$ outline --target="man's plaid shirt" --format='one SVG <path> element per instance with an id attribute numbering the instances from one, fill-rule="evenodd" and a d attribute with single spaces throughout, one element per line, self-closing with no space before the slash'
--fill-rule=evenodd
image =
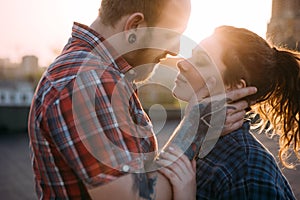
<path id="1" fill-rule="evenodd" d="M 31 155 L 36 184 L 36 190 L 39 198 L 48 199 L 67 199 L 72 198 L 89 199 L 86 186 L 93 187 L 113 180 L 127 172 L 144 170 L 143 160 L 147 160 L 148 152 L 155 153 L 157 146 L 149 119 L 143 110 L 136 94 L 132 83 L 124 76 L 132 67 L 114 51 L 109 45 L 104 43 L 104 39 L 88 27 L 74 22 L 72 36 L 61 54 L 47 70 L 41 79 L 36 91 L 32 104 L 29 119 L 29 131 Z"/>

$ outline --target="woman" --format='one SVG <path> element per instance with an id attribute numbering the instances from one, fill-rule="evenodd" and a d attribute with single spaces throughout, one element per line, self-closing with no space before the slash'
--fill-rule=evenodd
<path id="1" fill-rule="evenodd" d="M 181 100 L 189 101 L 193 94 L 205 85 L 207 78 L 217 76 L 214 66 L 220 73 L 223 80 L 225 91 L 248 86 L 254 86 L 258 89 L 257 93 L 247 98 L 248 101 L 257 101 L 252 110 L 257 111 L 265 122 L 269 122 L 273 128 L 280 136 L 279 143 L 280 147 L 279 156 L 282 163 L 288 167 L 292 166 L 286 161 L 291 150 L 299 157 L 300 137 L 299 125 L 300 97 L 300 54 L 284 49 L 272 48 L 267 42 L 256 34 L 248 30 L 229 26 L 217 27 L 211 36 L 205 39 L 193 51 L 192 58 L 178 62 L 179 74 L 175 82 L 174 95 Z M 213 149 L 205 157 L 197 159 L 197 195 L 197 199 L 296 199 L 286 179 L 281 172 L 274 158 L 265 148 L 250 132 L 250 123 L 247 119 L 241 129 L 220 138 Z M 176 173 L 176 168 L 169 167 L 172 172 L 165 176 Z M 218 92 L 222 92 L 221 85 Z"/>

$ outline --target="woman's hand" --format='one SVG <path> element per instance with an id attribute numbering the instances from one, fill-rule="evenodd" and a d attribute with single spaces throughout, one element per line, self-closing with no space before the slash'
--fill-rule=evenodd
<path id="1" fill-rule="evenodd" d="M 172 185 L 173 189 L 173 200 L 196 200 L 196 162 L 194 159 L 192 162 L 184 155 L 180 149 L 175 147 L 171 146 L 161 153 L 157 162 L 162 168 L 158 170 L 162 174 L 167 177 Z"/>

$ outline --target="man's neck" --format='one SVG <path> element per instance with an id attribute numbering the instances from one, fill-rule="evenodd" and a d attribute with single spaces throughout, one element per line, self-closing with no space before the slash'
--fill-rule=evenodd
<path id="1" fill-rule="evenodd" d="M 106 39 L 107 39 L 114 35 L 123 31 L 123 25 L 122 27 L 123 20 L 121 20 L 114 26 L 106 25 L 102 23 L 100 17 L 97 17 L 94 22 L 90 25 L 90 29 L 91 28 L 100 34 L 100 35 Z"/>
<path id="2" fill-rule="evenodd" d="M 119 55 L 123 57 L 130 65 L 135 66 L 134 63 L 136 62 L 129 62 L 135 59 L 132 59 L 137 57 L 135 53 L 130 51 L 132 51 L 132 45 L 128 45 L 128 43 L 125 38 L 124 31 L 125 24 L 128 16 L 124 16 L 122 19 L 117 22 L 114 26 L 106 25 L 102 23 L 100 17 L 97 17 L 95 21 L 90 25 L 90 28 L 94 30 L 102 36 L 110 46 L 112 46 L 117 53 Z M 128 52 L 132 52 L 130 53 L 128 55 Z"/>

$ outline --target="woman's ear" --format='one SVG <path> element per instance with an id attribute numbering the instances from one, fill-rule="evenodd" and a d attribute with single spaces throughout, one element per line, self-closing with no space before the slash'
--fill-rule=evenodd
<path id="1" fill-rule="evenodd" d="M 246 81 L 244 79 L 240 79 L 239 83 L 236 85 L 238 89 L 247 87 Z"/>
<path id="2" fill-rule="evenodd" d="M 233 84 L 228 86 L 225 86 L 226 91 L 230 91 L 236 89 L 244 88 L 247 87 L 246 81 L 244 79 L 240 79 L 238 83 L 237 84 Z"/>

